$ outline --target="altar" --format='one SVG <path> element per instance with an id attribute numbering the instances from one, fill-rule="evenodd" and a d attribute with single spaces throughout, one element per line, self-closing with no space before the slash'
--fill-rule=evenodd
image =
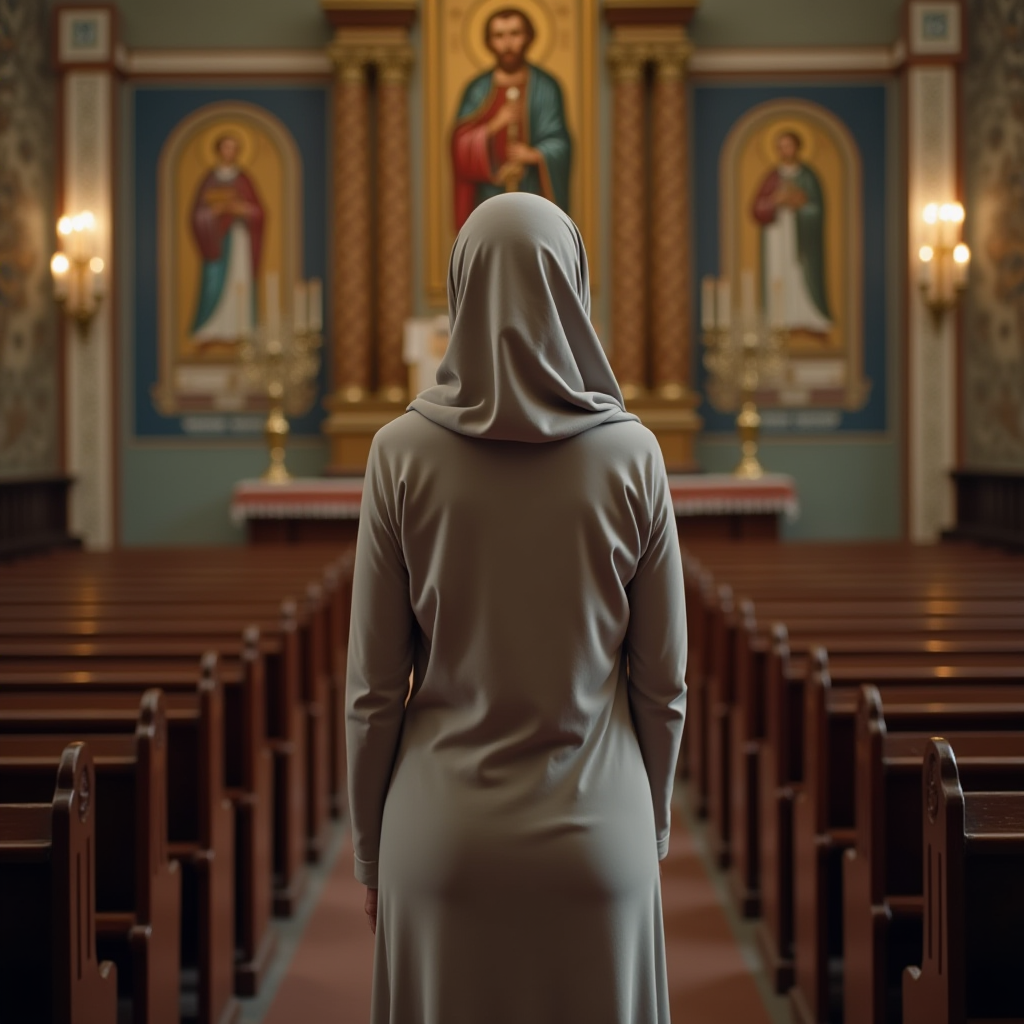
<path id="1" fill-rule="evenodd" d="M 242 480 L 235 486 L 230 511 L 233 522 L 246 525 L 248 543 L 326 543 L 349 544 L 355 543 L 362 492 L 362 476 L 321 478 L 297 478 L 285 484 L 274 484 L 259 480 Z M 799 502 L 794 480 L 787 475 L 768 474 L 757 480 L 740 479 L 728 474 L 669 474 L 669 484 L 681 539 L 714 538 L 748 540 L 778 539 L 780 516 L 793 521 L 799 514 Z"/>

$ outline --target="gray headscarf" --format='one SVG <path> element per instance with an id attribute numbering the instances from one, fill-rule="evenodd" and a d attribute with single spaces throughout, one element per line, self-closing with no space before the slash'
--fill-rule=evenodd
<path id="1" fill-rule="evenodd" d="M 449 346 L 436 375 L 437 384 L 423 391 L 408 407 L 434 422 L 463 435 L 496 440 L 542 442 L 568 438 L 603 423 L 638 419 L 625 411 L 621 392 L 590 320 L 590 296 L 587 258 L 578 228 L 558 207 L 541 197 L 523 193 L 510 193 L 486 200 L 469 216 L 454 245 L 447 279 L 451 332 Z"/>

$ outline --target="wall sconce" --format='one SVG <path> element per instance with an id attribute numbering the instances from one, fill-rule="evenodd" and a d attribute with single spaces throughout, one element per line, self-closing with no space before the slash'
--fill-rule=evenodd
<path id="1" fill-rule="evenodd" d="M 88 210 L 72 216 L 62 216 L 56 225 L 61 247 L 53 256 L 50 263 L 55 299 L 65 314 L 77 323 L 80 337 L 84 340 L 88 335 L 89 327 L 105 294 L 104 262 L 96 253 L 96 224 L 94 215 Z"/>
<path id="2" fill-rule="evenodd" d="M 961 239 L 965 208 L 959 203 L 930 203 L 923 210 L 924 229 L 923 234 L 924 244 L 919 248 L 920 289 L 938 327 L 945 313 L 957 304 L 959 293 L 966 288 L 971 254 L 969 248 Z"/>

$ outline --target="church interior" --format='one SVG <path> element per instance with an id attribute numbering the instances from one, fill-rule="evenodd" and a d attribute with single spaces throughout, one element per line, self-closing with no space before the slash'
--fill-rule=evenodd
<path id="1" fill-rule="evenodd" d="M 0 0 L 0 1019 L 58 1024 L 355 1024 L 369 1020 L 374 948 L 354 870 L 346 785 L 346 664 L 363 479 L 374 436 L 433 383 L 449 342 L 449 256 L 458 231 L 482 201 L 517 190 L 550 199 L 578 225 L 590 265 L 591 319 L 629 410 L 654 434 L 663 454 L 684 567 L 688 697 L 669 851 L 660 873 L 671 1017 L 696 1024 L 949 1024 L 1024 1021 L 1024 158 L 1024 3 L 1020 0 L 160 0 Z"/>

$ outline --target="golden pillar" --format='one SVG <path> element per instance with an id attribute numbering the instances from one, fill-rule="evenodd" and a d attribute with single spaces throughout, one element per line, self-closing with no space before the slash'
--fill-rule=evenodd
<path id="1" fill-rule="evenodd" d="M 611 44 L 608 55 L 613 80 L 612 237 L 613 290 L 611 298 L 612 364 L 625 399 L 635 398 L 645 390 L 646 368 L 645 350 L 646 328 L 646 234 L 644 136 L 645 110 L 644 64 L 642 55 L 629 46 Z"/>
<path id="2" fill-rule="evenodd" d="M 408 80 L 414 57 L 411 46 L 403 45 L 384 50 L 378 65 L 377 118 L 377 372 L 379 394 L 387 401 L 404 402 L 408 397 L 408 375 L 402 352 L 404 323 L 411 311 L 412 273 L 410 134 L 408 100 Z"/>
<path id="3" fill-rule="evenodd" d="M 686 28 L 700 0 L 604 0 L 603 10 L 612 34 L 607 54 L 613 80 L 612 253 L 612 361 L 628 406 L 657 437 L 669 470 L 696 470 L 695 439 L 703 423 L 695 411 L 700 399 L 690 389 L 691 340 L 690 189 L 687 137 L 688 107 L 685 73 L 691 47 Z"/>
<path id="4" fill-rule="evenodd" d="M 680 399 L 687 395 L 691 354 L 691 306 L 690 211 L 688 174 L 688 115 L 685 74 L 690 48 L 684 41 L 659 48 L 654 57 L 654 79 L 651 98 L 651 202 L 652 206 L 650 252 L 651 316 L 651 382 L 656 395 L 666 399 Z"/>
<path id="5" fill-rule="evenodd" d="M 330 52 L 336 68 L 333 102 L 333 158 L 332 321 L 330 334 L 335 398 L 345 402 L 356 402 L 366 398 L 372 387 L 371 338 L 372 323 L 370 191 L 369 98 L 366 50 L 339 42 L 332 45 Z"/>
<path id="6" fill-rule="evenodd" d="M 414 52 L 409 40 L 420 0 L 320 0 L 324 13 L 335 33 L 329 50 L 337 70 L 334 90 L 333 201 L 331 347 L 333 362 L 333 394 L 325 401 L 329 414 L 323 428 L 331 447 L 329 474 L 362 474 L 376 430 L 404 412 L 407 401 L 407 374 L 402 358 L 403 327 L 412 304 L 411 143 L 407 89 Z"/>

